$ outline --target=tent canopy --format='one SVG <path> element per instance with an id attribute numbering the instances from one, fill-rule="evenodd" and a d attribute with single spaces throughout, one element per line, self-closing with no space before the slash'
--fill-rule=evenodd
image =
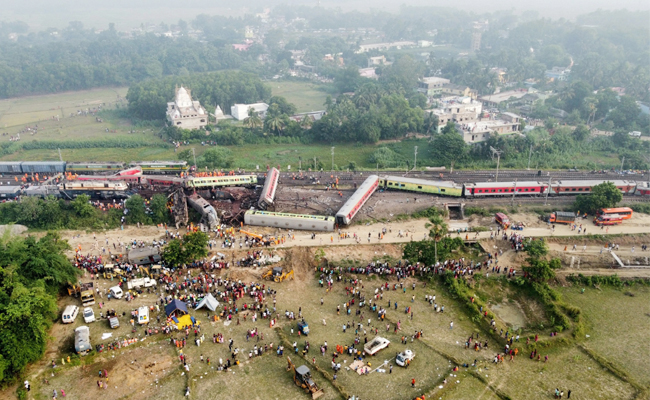
<path id="1" fill-rule="evenodd" d="M 219 306 L 219 302 L 213 297 L 211 293 L 208 293 L 199 303 L 196 307 L 197 310 L 203 307 L 207 307 L 210 311 L 215 311 L 218 306 Z"/>
<path id="2" fill-rule="evenodd" d="M 175 311 L 180 311 L 184 314 L 188 313 L 187 307 L 185 303 L 177 299 L 173 299 L 169 304 L 165 306 L 165 310 L 166 314 L 168 317 L 177 312 Z"/>

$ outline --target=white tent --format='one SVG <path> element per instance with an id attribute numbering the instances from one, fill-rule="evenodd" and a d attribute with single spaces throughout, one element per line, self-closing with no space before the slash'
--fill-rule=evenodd
<path id="1" fill-rule="evenodd" d="M 205 306 L 206 307 L 212 311 L 215 311 L 218 306 L 219 306 L 219 303 L 210 293 L 202 299 L 196 307 L 197 310 Z"/>

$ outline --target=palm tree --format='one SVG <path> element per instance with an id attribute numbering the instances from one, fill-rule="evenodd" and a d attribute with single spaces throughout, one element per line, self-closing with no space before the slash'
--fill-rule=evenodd
<path id="1" fill-rule="evenodd" d="M 277 133 L 279 136 L 284 126 L 284 124 L 282 118 L 278 115 L 272 117 L 268 117 L 265 122 L 269 131 L 272 132 Z"/>
<path id="2" fill-rule="evenodd" d="M 432 129 L 437 128 L 438 124 L 439 124 L 439 120 L 437 115 L 431 112 L 429 112 L 425 118 L 424 122 L 424 126 L 428 129 L 426 129 L 426 134 L 429 135 Z"/>
<path id="3" fill-rule="evenodd" d="M 424 226 L 429 229 L 429 237 L 434 240 L 434 252 L 436 264 L 438 260 L 437 253 L 437 243 L 447 234 L 448 230 L 448 225 L 444 221 L 443 217 L 439 215 L 435 215 L 429 219 L 429 223 Z"/>
<path id="4" fill-rule="evenodd" d="M 301 127 L 306 130 L 311 128 L 312 124 L 313 126 L 313 121 L 311 117 L 307 115 L 305 115 L 301 121 L 300 124 Z"/>
<path id="5" fill-rule="evenodd" d="M 251 107 L 248 111 L 248 117 L 244 119 L 243 124 L 245 126 L 250 129 L 254 129 L 259 128 L 263 125 L 263 122 L 256 111 Z"/>

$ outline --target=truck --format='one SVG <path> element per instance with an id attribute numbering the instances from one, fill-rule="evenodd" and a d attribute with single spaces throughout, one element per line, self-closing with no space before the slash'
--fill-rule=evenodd
<path id="1" fill-rule="evenodd" d="M 91 289 L 85 290 L 81 292 L 81 299 L 82 305 L 83 307 L 87 307 L 91 306 L 95 304 L 95 301 L 94 292 L 92 288 Z"/>
<path id="2" fill-rule="evenodd" d="M 373 340 L 369 342 L 364 345 L 364 351 L 366 354 L 374 356 L 378 352 L 383 349 L 389 347 L 390 341 L 382 337 L 376 336 Z"/>
<path id="3" fill-rule="evenodd" d="M 544 218 L 545 223 L 546 222 L 560 224 L 574 224 L 576 217 L 573 212 L 565 212 L 557 211 L 552 213 Z"/>
<path id="4" fill-rule="evenodd" d="M 75 352 L 80 355 L 85 355 L 89 353 L 92 349 L 90 341 L 89 327 L 85 326 L 80 326 L 75 329 Z"/>
<path id="5" fill-rule="evenodd" d="M 143 324 L 148 324 L 149 322 L 149 308 L 145 306 L 143 306 L 138 308 L 138 324 L 142 325 Z"/>
<path id="6" fill-rule="evenodd" d="M 156 280 L 148 277 L 144 277 L 146 278 L 141 278 L 133 279 L 127 282 L 127 289 L 131 290 L 132 289 L 136 289 L 142 287 L 147 287 L 145 288 L 151 287 L 156 285 Z"/>

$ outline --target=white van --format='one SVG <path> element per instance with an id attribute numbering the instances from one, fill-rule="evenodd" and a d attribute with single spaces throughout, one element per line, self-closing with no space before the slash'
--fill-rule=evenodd
<path id="1" fill-rule="evenodd" d="M 68 305 L 64 310 L 62 316 L 62 322 L 66 324 L 69 323 L 73 323 L 75 320 L 77 316 L 80 308 L 74 305 Z"/>
<path id="2" fill-rule="evenodd" d="M 115 287 L 111 287 L 109 291 L 110 291 L 111 298 L 112 297 L 116 299 L 121 299 L 123 295 L 123 293 L 122 289 L 118 286 L 113 286 Z"/>
<path id="3" fill-rule="evenodd" d="M 149 322 L 149 308 L 145 306 L 138 308 L 138 323 L 142 325 L 143 324 L 148 324 Z"/>

